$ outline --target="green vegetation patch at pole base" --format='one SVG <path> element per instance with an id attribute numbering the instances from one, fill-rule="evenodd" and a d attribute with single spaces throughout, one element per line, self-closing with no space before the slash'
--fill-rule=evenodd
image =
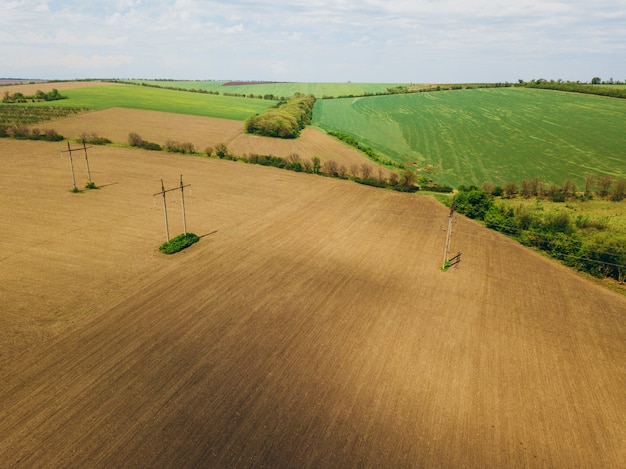
<path id="1" fill-rule="evenodd" d="M 188 233 L 184 234 L 181 234 L 164 243 L 159 247 L 159 251 L 165 254 L 173 254 L 182 250 L 186 248 L 199 241 L 199 237 L 193 233 Z"/>

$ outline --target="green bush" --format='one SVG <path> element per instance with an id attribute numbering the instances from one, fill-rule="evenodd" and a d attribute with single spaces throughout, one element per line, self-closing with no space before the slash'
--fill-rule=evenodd
<path id="1" fill-rule="evenodd" d="M 483 191 L 476 189 L 458 192 L 454 197 L 453 200 L 454 207 L 456 211 L 469 217 L 475 219 L 484 220 L 486 214 L 493 204 L 493 197 Z"/>
<path id="2" fill-rule="evenodd" d="M 199 237 L 193 233 L 187 233 L 185 234 L 181 234 L 171 239 L 167 242 L 163 243 L 159 248 L 160 252 L 167 254 L 173 254 L 182 250 L 199 241 Z"/>

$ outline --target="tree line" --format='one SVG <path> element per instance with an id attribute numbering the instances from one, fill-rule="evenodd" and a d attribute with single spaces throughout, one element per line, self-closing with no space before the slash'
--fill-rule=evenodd
<path id="1" fill-rule="evenodd" d="M 246 132 L 253 134 L 265 136 L 290 139 L 299 137 L 301 131 L 305 126 L 310 124 L 315 100 L 314 95 L 306 95 L 297 93 L 287 101 L 279 103 L 276 107 L 270 108 L 262 113 L 252 116 L 245 121 L 244 126 Z"/>
<path id="2" fill-rule="evenodd" d="M 519 80 L 519 85 L 528 88 L 544 89 L 569 92 L 598 95 L 626 99 L 626 86 L 622 87 L 614 86 L 595 86 L 600 84 L 600 79 L 596 77 L 592 80 L 592 84 L 583 83 L 570 81 L 537 79 L 528 81 Z M 619 83 L 610 83 L 613 84 L 621 84 Z"/>
<path id="3" fill-rule="evenodd" d="M 35 102 L 40 101 L 52 101 L 56 100 L 67 99 L 68 96 L 62 95 L 56 88 L 47 93 L 40 90 L 37 90 L 35 94 L 31 95 L 25 95 L 20 92 L 16 92 L 12 94 L 8 91 L 5 91 L 2 100 L 2 104 L 25 103 L 29 101 Z"/>
<path id="4" fill-rule="evenodd" d="M 522 180 L 520 184 L 513 182 L 506 182 L 501 187 L 488 182 L 481 185 L 480 189 L 490 195 L 511 198 L 519 196 L 525 198 L 536 197 L 549 199 L 555 202 L 564 202 L 569 199 L 576 198 L 583 200 L 589 200 L 595 195 L 601 198 L 607 198 L 615 202 L 623 201 L 626 197 L 626 178 L 613 177 L 607 174 L 592 174 L 588 173 L 583 176 L 583 186 L 579 188 L 573 180 L 569 179 L 565 180 L 561 186 L 554 183 L 549 183 L 538 177 Z M 458 190 L 465 191 L 467 186 L 460 185 Z"/>

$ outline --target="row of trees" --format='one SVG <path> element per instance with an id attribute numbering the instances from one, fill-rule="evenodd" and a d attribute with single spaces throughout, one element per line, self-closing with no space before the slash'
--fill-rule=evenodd
<path id="1" fill-rule="evenodd" d="M 49 92 L 44 92 L 38 89 L 34 95 L 25 95 L 20 92 L 16 92 L 12 94 L 8 91 L 5 91 L 2 100 L 2 104 L 25 103 L 29 101 L 35 102 L 38 101 L 52 101 L 56 100 L 67 99 L 67 96 L 62 95 L 57 89 L 53 89 Z"/>
<path id="2" fill-rule="evenodd" d="M 458 192 L 453 199 L 453 205 L 456 211 L 472 218 L 483 221 L 487 227 L 504 233 L 516 239 L 522 244 L 539 249 L 562 261 L 567 265 L 599 277 L 608 277 L 623 282 L 626 276 L 626 236 L 609 232 L 607 220 L 593 220 L 583 214 L 574 219 L 567 213 L 561 211 L 555 212 L 533 211 L 523 204 L 515 208 L 501 203 L 496 203 L 493 195 L 473 187 Z"/>
<path id="3" fill-rule="evenodd" d="M 536 88 L 579 93 L 590 94 L 619 98 L 626 98 L 626 87 L 610 86 L 595 86 L 600 83 L 600 79 L 596 77 L 592 80 L 592 84 L 588 84 L 576 82 L 557 80 L 558 81 L 550 80 L 550 81 L 542 79 L 533 80 L 526 82 L 522 80 L 519 81 L 519 85 L 529 88 Z"/>
<path id="4" fill-rule="evenodd" d="M 22 125 L 17 125 L 11 126 L 4 124 L 0 124 L 0 138 L 13 138 L 21 140 L 33 140 L 56 141 L 60 141 L 64 139 L 63 135 L 58 134 L 56 130 L 52 129 L 46 129 L 32 128 Z"/>
<path id="5" fill-rule="evenodd" d="M 349 168 L 332 160 L 321 161 L 319 157 L 315 156 L 305 160 L 295 153 L 290 154 L 287 158 L 283 158 L 271 155 L 252 154 L 248 155 L 235 155 L 230 152 L 225 144 L 220 144 L 215 147 L 209 147 L 205 151 L 208 156 L 217 158 L 275 167 L 288 170 L 344 179 L 371 186 L 406 192 L 415 192 L 420 189 L 416 184 L 417 177 L 414 172 L 407 168 L 400 174 L 390 173 L 388 177 L 384 176 L 382 168 L 378 166 L 377 171 L 369 163 L 352 164 Z"/>
<path id="6" fill-rule="evenodd" d="M 314 95 L 305 95 L 297 93 L 286 102 L 280 104 L 276 107 L 267 110 L 261 114 L 257 114 L 247 119 L 244 125 L 245 131 L 249 133 L 271 137 L 284 138 L 297 138 L 306 125 L 310 124 L 315 100 Z"/>
<path id="7" fill-rule="evenodd" d="M 571 198 L 591 199 L 594 194 L 602 198 L 608 198 L 613 201 L 618 202 L 626 198 L 626 178 L 618 178 L 605 174 L 586 174 L 583 179 L 583 186 L 579 190 L 574 181 L 567 179 L 560 187 L 554 183 L 547 184 L 543 179 L 536 177 L 522 180 L 520 184 L 513 182 L 508 182 L 499 187 L 491 183 L 485 183 L 481 184 L 481 190 L 491 195 L 512 198 L 519 196 L 526 198 L 535 197 L 548 198 L 555 202 L 563 202 Z M 466 190 L 467 186 L 460 186 L 459 190 Z"/>

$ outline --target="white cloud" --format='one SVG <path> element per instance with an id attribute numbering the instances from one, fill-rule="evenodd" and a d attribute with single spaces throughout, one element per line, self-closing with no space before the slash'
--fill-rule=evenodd
<path id="1" fill-rule="evenodd" d="M 602 74 L 626 77 L 626 62 L 623 57 L 626 40 L 626 6 L 622 0 L 392 0 L 293 0 L 287 3 L 281 0 L 153 0 L 85 1 L 79 0 L 16 0 L 0 3 L 0 56 L 4 57 L 3 74 L 23 75 L 17 65 L 7 70 L 5 64 L 17 64 L 20 55 L 36 51 L 47 57 L 74 56 L 84 60 L 67 63 L 65 67 L 92 66 L 96 72 L 103 64 L 113 64 L 122 76 L 171 76 L 175 78 L 212 78 L 217 74 L 246 79 L 336 80 L 393 81 L 467 81 L 474 77 L 496 81 L 542 75 L 547 63 L 554 72 L 563 71 L 556 78 L 587 79 L 588 75 Z M 46 77 L 50 68 L 46 61 L 37 70 L 38 77 Z M 265 66 L 250 67 L 261 59 Z M 177 66 L 168 69 L 174 59 Z"/>

